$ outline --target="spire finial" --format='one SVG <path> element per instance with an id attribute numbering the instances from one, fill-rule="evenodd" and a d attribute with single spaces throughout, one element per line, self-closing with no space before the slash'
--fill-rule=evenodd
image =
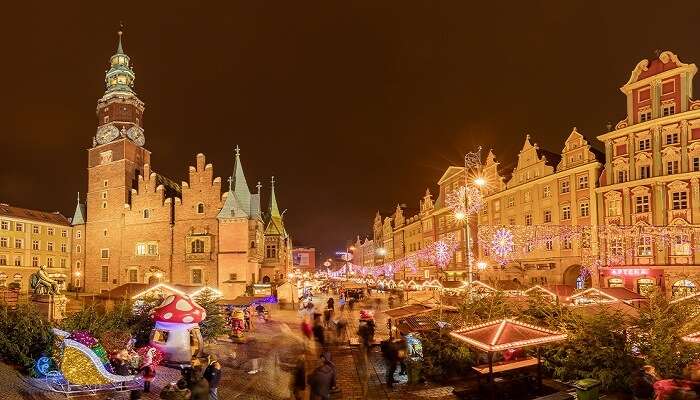
<path id="1" fill-rule="evenodd" d="M 271 178 L 271 185 L 274 189 L 275 178 L 273 175 Z"/>
<path id="2" fill-rule="evenodd" d="M 118 45 L 117 54 L 123 54 L 122 38 L 123 32 L 123 24 L 120 20 L 120 26 L 118 32 Z"/>
<path id="3" fill-rule="evenodd" d="M 228 180 L 229 186 L 229 191 L 232 191 L 233 185 L 233 177 L 231 176 L 229 176 L 227 180 Z"/>
<path id="4" fill-rule="evenodd" d="M 77 192 L 77 202 L 80 203 L 80 192 Z"/>
<path id="5" fill-rule="evenodd" d="M 235 150 L 235 154 L 237 157 L 240 156 L 240 149 L 238 145 L 236 145 Z"/>
<path id="6" fill-rule="evenodd" d="M 258 181 L 256 186 L 257 190 L 258 195 L 259 194 L 261 193 L 261 189 L 262 185 L 260 181 Z"/>

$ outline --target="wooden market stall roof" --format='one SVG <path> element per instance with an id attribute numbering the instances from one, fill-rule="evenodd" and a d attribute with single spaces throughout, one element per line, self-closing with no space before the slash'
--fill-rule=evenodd
<path id="1" fill-rule="evenodd" d="M 433 308 L 422 304 L 413 304 L 386 310 L 383 312 L 391 318 L 396 319 L 400 319 L 409 317 L 428 312 L 434 310 Z"/>
<path id="2" fill-rule="evenodd" d="M 691 343 L 700 344 L 700 331 L 698 331 L 682 337 L 682 340 Z"/>
<path id="3" fill-rule="evenodd" d="M 434 319 L 429 316 L 424 314 L 417 315 L 411 316 L 401 319 L 397 326 L 398 330 L 404 334 L 414 332 L 421 332 L 435 330 L 439 330 L 440 328 L 439 324 Z"/>
<path id="4" fill-rule="evenodd" d="M 366 285 L 364 284 L 357 283 L 351 282 L 347 282 L 343 284 L 343 288 L 352 290 L 355 289 L 366 289 Z"/>
<path id="5" fill-rule="evenodd" d="M 542 294 L 553 297 L 555 300 L 564 301 L 572 295 L 573 295 L 576 289 L 573 285 L 558 284 L 552 285 L 535 285 L 524 291 L 525 295 L 538 292 L 544 293 Z"/>
<path id="6" fill-rule="evenodd" d="M 629 304 L 641 302 L 647 300 L 647 298 L 637 293 L 625 288 L 590 288 L 574 294 L 568 297 L 568 299 L 575 302 L 579 301 L 602 302 L 608 302 L 621 301 Z"/>
<path id="7" fill-rule="evenodd" d="M 572 312 L 578 315 L 586 317 L 597 315 L 604 311 L 613 312 L 620 312 L 626 317 L 632 319 L 637 319 L 639 316 L 639 309 L 631 305 L 621 301 L 613 301 L 609 302 L 595 302 L 576 305 L 570 305 Z"/>
<path id="8" fill-rule="evenodd" d="M 470 345 L 486 352 L 492 352 L 529 346 L 534 346 L 552 342 L 560 341 L 566 338 L 565 334 L 515 320 L 511 319 L 501 319 L 456 330 L 449 334 L 455 338 L 465 342 Z"/>

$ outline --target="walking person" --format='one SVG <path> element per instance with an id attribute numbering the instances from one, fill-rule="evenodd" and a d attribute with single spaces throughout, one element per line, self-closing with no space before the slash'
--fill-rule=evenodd
<path id="1" fill-rule="evenodd" d="M 316 316 L 314 320 L 314 324 L 312 328 L 314 337 L 320 346 L 321 351 L 325 350 L 325 331 L 322 325 L 320 320 L 320 316 Z"/>
<path id="2" fill-rule="evenodd" d="M 215 355 L 211 354 L 208 357 L 208 364 L 204 372 L 203 376 L 207 381 L 209 385 L 209 400 L 218 400 L 218 386 L 221 379 L 221 366 L 217 359 Z"/>
<path id="3" fill-rule="evenodd" d="M 306 388 L 306 362 L 305 355 L 301 354 L 298 358 L 292 377 L 291 384 L 292 400 L 304 400 L 304 396 Z"/>
<path id="4" fill-rule="evenodd" d="M 339 297 L 338 303 L 339 303 L 341 315 L 344 311 L 344 309 L 346 302 L 346 300 L 344 294 L 341 294 Z"/>
<path id="5" fill-rule="evenodd" d="M 322 364 L 313 371 L 308 377 L 308 381 L 311 391 L 310 400 L 329 400 L 331 390 L 336 384 L 336 374 L 335 367 L 330 359 L 330 353 L 324 352 L 321 356 Z"/>

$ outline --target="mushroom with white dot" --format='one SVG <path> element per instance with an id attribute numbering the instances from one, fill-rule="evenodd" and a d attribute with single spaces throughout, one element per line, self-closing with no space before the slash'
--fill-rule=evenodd
<path id="1" fill-rule="evenodd" d="M 198 323 L 206 318 L 206 311 L 189 297 L 176 294 L 171 294 L 163 300 L 162 304 L 152 310 L 151 315 L 155 322 L 155 326 L 151 334 L 150 341 L 151 345 L 163 352 L 165 362 L 172 364 L 189 364 L 193 357 L 202 357 L 204 344 Z"/>

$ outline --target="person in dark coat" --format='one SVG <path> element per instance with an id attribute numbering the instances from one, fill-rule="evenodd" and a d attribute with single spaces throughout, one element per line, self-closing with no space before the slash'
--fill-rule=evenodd
<path id="1" fill-rule="evenodd" d="M 314 325 L 312 329 L 313 330 L 313 334 L 319 345 L 323 348 L 325 347 L 325 333 L 324 328 L 322 325 L 319 317 L 316 317 L 314 321 Z"/>
<path id="2" fill-rule="evenodd" d="M 306 362 L 305 357 L 302 353 L 298 358 L 293 374 L 291 384 L 291 389 L 292 395 L 294 400 L 304 400 L 304 393 L 306 389 Z"/>
<path id="3" fill-rule="evenodd" d="M 392 341 L 386 340 L 382 341 L 380 347 L 385 361 L 386 367 L 386 383 L 389 388 L 393 388 L 394 380 L 394 375 L 396 371 L 398 363 L 398 356 L 394 345 Z"/>
<path id="4" fill-rule="evenodd" d="M 188 387 L 191 392 L 191 400 L 209 400 L 209 385 L 207 381 L 203 376 L 203 372 L 201 366 L 196 366 L 193 370 L 191 377 L 190 382 L 188 382 Z"/>
<path id="5" fill-rule="evenodd" d="M 331 388 L 335 387 L 336 383 L 336 373 L 334 364 L 330 360 L 330 353 L 326 352 L 321 355 L 322 364 L 313 371 L 309 376 L 307 381 L 311 389 L 311 393 L 310 400 L 329 400 L 330 396 Z"/>
<path id="6" fill-rule="evenodd" d="M 218 400 L 218 386 L 221 379 L 221 366 L 216 357 L 212 353 L 208 357 L 208 364 L 203 374 L 204 378 L 207 380 L 209 388 L 209 400 Z"/>

